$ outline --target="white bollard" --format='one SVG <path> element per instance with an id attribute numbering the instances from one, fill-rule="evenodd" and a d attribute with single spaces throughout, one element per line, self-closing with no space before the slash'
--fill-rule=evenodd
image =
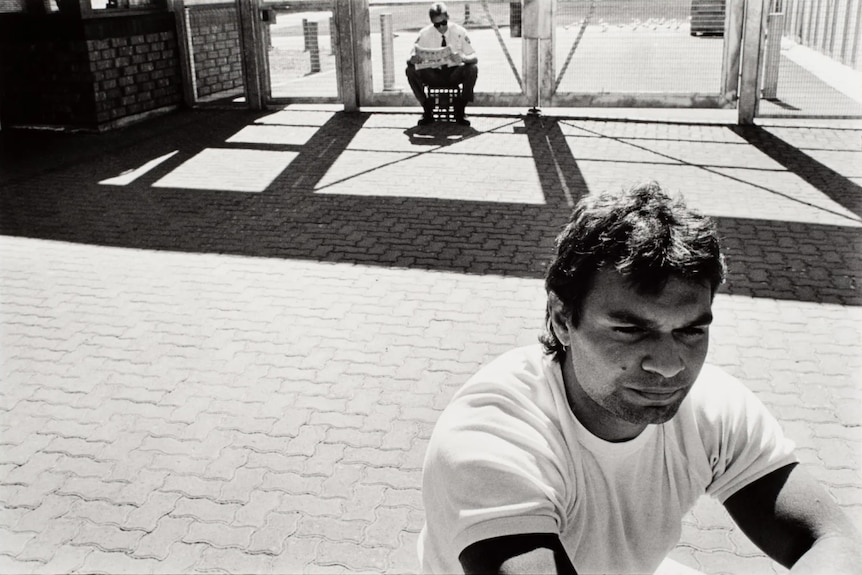
<path id="1" fill-rule="evenodd" d="M 380 14 L 380 21 L 383 69 L 383 87 L 384 91 L 389 91 L 394 90 L 394 43 L 392 19 L 391 13 Z"/>

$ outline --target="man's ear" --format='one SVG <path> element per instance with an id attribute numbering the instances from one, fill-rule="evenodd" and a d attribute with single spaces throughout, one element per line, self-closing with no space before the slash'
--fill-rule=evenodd
<path id="1" fill-rule="evenodd" d="M 571 321 L 570 314 L 566 311 L 563 303 L 557 295 L 552 291 L 548 291 L 548 316 L 549 326 L 556 337 L 564 347 L 570 347 L 570 335 L 569 330 L 571 327 Z"/>

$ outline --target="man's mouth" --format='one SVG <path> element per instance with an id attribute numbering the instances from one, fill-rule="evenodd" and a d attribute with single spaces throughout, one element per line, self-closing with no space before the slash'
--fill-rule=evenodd
<path id="1" fill-rule="evenodd" d="M 671 389 L 640 389 L 630 388 L 631 391 L 638 396 L 650 402 L 665 403 L 669 403 L 679 397 L 679 395 L 683 390 L 679 388 Z"/>

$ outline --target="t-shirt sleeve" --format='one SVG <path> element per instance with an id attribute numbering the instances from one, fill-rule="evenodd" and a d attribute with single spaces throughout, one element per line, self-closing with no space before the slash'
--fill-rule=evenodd
<path id="1" fill-rule="evenodd" d="M 709 367 L 706 384 L 699 390 L 702 409 L 699 426 L 712 473 L 712 479 L 706 490 L 708 494 L 723 502 L 745 486 L 779 468 L 797 461 L 794 451 L 794 443 L 785 436 L 778 422 L 757 397 L 739 381 L 718 368 Z"/>
<path id="2" fill-rule="evenodd" d="M 468 35 L 465 32 L 461 40 L 462 51 L 464 55 L 471 56 L 475 54 L 475 50 Z"/>
<path id="3" fill-rule="evenodd" d="M 560 455 L 554 441 L 541 434 L 541 419 L 530 413 L 515 413 L 522 407 L 499 398 L 485 404 L 481 398 L 461 398 L 458 406 L 448 410 L 435 431 L 426 456 L 423 481 L 427 528 L 434 531 L 449 558 L 456 558 L 464 548 L 478 541 L 495 537 L 524 533 L 560 533 L 565 498 L 561 468 L 554 460 Z"/>

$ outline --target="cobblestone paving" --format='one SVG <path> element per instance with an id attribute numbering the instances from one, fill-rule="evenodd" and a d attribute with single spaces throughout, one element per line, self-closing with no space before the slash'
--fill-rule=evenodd
<path id="1" fill-rule="evenodd" d="M 774 412 L 798 445 L 800 455 L 857 522 L 862 515 L 862 350 L 860 126 L 844 122 L 821 127 L 757 127 L 474 115 L 473 128 L 414 128 L 415 114 L 344 114 L 290 109 L 261 115 L 230 111 L 186 112 L 104 135 L 2 135 L 0 194 L 0 573 L 239 573 L 416 572 L 415 543 L 424 518 L 419 479 L 425 447 L 435 420 L 453 393 L 480 365 L 513 346 L 534 343 L 543 315 L 542 275 L 555 234 L 574 200 L 587 192 L 651 177 L 683 193 L 691 204 L 717 217 L 727 246 L 731 276 L 717 299 L 710 359 L 745 380 Z M 704 498 L 687 517 L 674 559 L 708 573 L 782 573 L 735 528 L 721 506 Z M 159 157 L 149 170 L 132 171 Z"/>

